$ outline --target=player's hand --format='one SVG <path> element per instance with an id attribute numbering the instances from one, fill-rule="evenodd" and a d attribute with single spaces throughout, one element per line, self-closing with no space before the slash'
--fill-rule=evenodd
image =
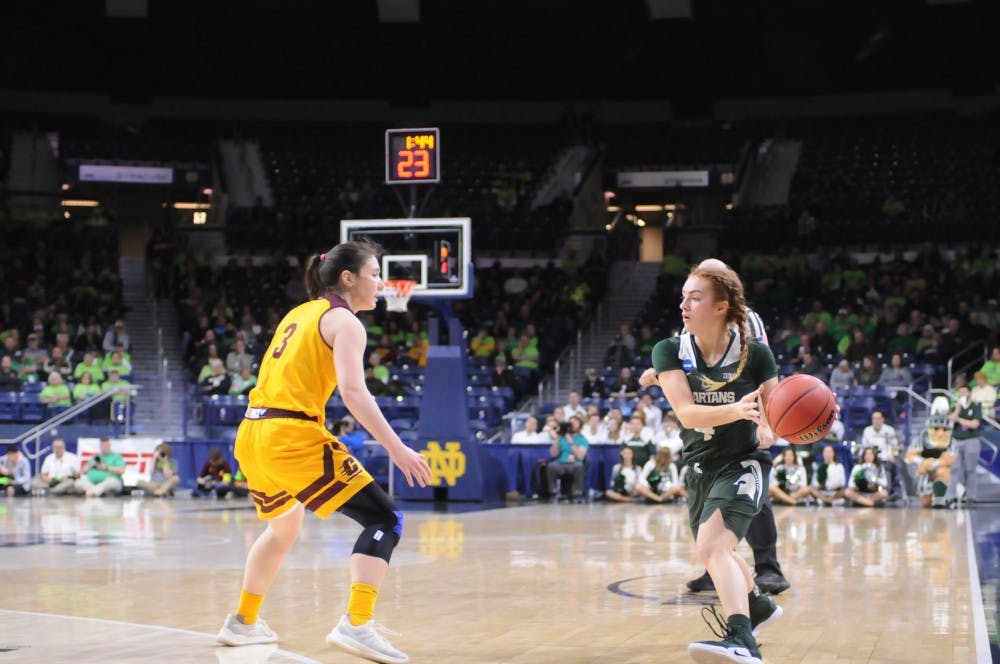
<path id="1" fill-rule="evenodd" d="M 658 384 L 657 376 L 654 368 L 647 368 L 641 375 L 638 382 L 641 387 L 647 388 Z"/>
<path id="2" fill-rule="evenodd" d="M 758 398 L 760 394 L 760 387 L 747 394 L 734 405 L 736 408 L 738 419 L 743 419 L 752 421 L 760 425 L 760 418 L 761 420 Z"/>
<path id="3" fill-rule="evenodd" d="M 390 454 L 392 461 L 401 471 L 410 487 L 414 487 L 414 480 L 422 488 L 427 486 L 431 480 L 431 472 L 428 464 L 424 457 L 415 451 L 405 445 L 401 445 L 396 451 Z"/>
<path id="4" fill-rule="evenodd" d="M 774 432 L 770 427 L 761 423 L 757 430 L 757 434 L 759 441 L 759 449 L 767 449 L 773 445 L 776 442 L 777 438 Z"/>

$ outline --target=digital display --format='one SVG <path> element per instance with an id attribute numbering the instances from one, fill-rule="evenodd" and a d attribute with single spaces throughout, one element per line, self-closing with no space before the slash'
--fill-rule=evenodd
<path id="1" fill-rule="evenodd" d="M 391 129 L 386 131 L 386 184 L 402 184 L 436 183 L 440 181 L 440 137 L 438 128 L 421 128 L 417 129 Z"/>
<path id="2" fill-rule="evenodd" d="M 78 178 L 82 182 L 105 182 L 151 184 L 172 184 L 174 179 L 174 169 L 169 167 L 150 167 L 126 165 L 113 165 L 79 164 Z"/>

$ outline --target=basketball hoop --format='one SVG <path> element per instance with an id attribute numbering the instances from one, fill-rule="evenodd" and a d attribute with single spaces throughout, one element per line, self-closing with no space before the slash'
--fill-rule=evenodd
<path id="1" fill-rule="evenodd" d="M 417 281 L 405 279 L 391 279 L 385 281 L 384 293 L 387 311 L 399 312 L 403 312 L 407 310 L 407 305 Z"/>

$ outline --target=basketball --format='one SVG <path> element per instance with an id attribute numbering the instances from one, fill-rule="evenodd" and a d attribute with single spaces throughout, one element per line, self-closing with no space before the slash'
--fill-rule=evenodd
<path id="1" fill-rule="evenodd" d="M 794 444 L 810 444 L 819 440 L 828 432 L 834 420 L 836 409 L 836 401 L 834 395 L 824 382 L 812 376 L 801 374 L 797 374 L 782 380 L 769 396 L 765 409 L 766 416 L 776 435 Z"/>

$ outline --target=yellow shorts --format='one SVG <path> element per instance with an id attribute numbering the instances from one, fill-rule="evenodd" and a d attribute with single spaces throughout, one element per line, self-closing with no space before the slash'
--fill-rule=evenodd
<path id="1" fill-rule="evenodd" d="M 268 520 L 281 516 L 300 503 L 321 518 L 327 517 L 373 480 L 370 474 L 322 424 L 305 420 L 277 418 L 258 420 L 244 420 L 239 427 L 235 444 L 235 456 L 245 477 L 260 520 Z"/>

